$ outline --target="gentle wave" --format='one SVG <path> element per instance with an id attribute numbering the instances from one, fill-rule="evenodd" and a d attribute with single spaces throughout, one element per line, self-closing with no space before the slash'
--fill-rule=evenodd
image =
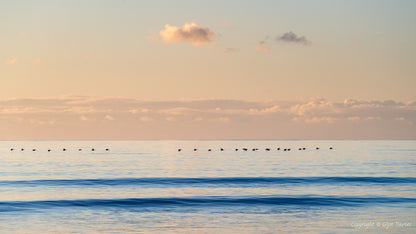
<path id="1" fill-rule="evenodd" d="M 155 198 L 135 198 L 113 199 L 92 199 L 70 200 L 56 200 L 34 201 L 16 201 L 0 202 L 0 212 L 14 211 L 19 210 L 34 209 L 67 208 L 75 207 L 94 208 L 106 207 L 123 208 L 146 208 L 150 207 L 154 208 L 161 207 L 175 208 L 196 206 L 205 207 L 230 206 L 257 206 L 261 205 L 274 206 L 329 206 L 337 207 L 350 206 L 361 206 L 371 204 L 383 204 L 416 203 L 416 198 L 392 197 L 351 197 L 329 196 L 309 196 L 303 195 L 295 196 L 250 196 L 246 197 L 226 196 L 187 197 Z"/>
<path id="2" fill-rule="evenodd" d="M 290 184 L 300 184 L 304 185 L 311 184 L 331 184 L 338 185 L 341 183 L 352 183 L 355 185 L 365 185 L 373 183 L 378 184 L 416 184 L 416 177 L 224 177 L 202 178 L 175 178 L 167 177 L 165 178 L 124 178 L 102 179 L 73 179 L 69 180 L 65 179 L 47 180 L 31 180 L 9 181 L 0 181 L 0 186 L 83 186 L 107 186 L 140 185 L 193 185 L 212 185 L 219 186 L 242 185 L 251 186 Z"/>

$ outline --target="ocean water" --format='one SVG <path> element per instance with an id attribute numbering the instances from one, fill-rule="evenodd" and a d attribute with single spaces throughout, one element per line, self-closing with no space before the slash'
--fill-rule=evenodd
<path id="1" fill-rule="evenodd" d="M 416 233 L 416 141 L 0 141 L 0 233 L 242 233 Z"/>

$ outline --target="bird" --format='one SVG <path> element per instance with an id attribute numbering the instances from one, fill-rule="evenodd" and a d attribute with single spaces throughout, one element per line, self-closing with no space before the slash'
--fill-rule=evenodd
<path id="1" fill-rule="evenodd" d="M 270 148 L 267 148 L 264 150 L 269 151 L 270 151 Z"/>
<path id="2" fill-rule="evenodd" d="M 82 149 L 78 149 L 78 151 L 82 151 Z"/>
<path id="3" fill-rule="evenodd" d="M 104 150 L 109 151 L 109 149 L 107 148 Z"/>
<path id="4" fill-rule="evenodd" d="M 21 151 L 24 151 L 24 148 L 21 148 Z"/>
<path id="5" fill-rule="evenodd" d="M 52 151 L 50 150 L 52 149 L 48 149 L 48 152 Z"/>
<path id="6" fill-rule="evenodd" d="M 183 149 L 178 149 L 178 152 L 182 150 Z"/>
<path id="7" fill-rule="evenodd" d="M 197 151 L 199 149 L 194 148 L 194 151 Z"/>
<path id="8" fill-rule="evenodd" d="M 249 150 L 247 148 L 243 148 L 244 152 L 245 151 Z"/>
<path id="9" fill-rule="evenodd" d="M 65 147 L 64 149 L 63 147 L 63 151 L 66 151 Z"/>
<path id="10" fill-rule="evenodd" d="M 306 150 L 306 148 L 303 148 L 303 150 Z"/>
<path id="11" fill-rule="evenodd" d="M 13 147 L 12 149 L 11 147 L 10 151 L 14 151 Z"/>
<path id="12" fill-rule="evenodd" d="M 93 149 L 92 147 L 91 151 L 95 151 L 94 147 Z"/>
<path id="13" fill-rule="evenodd" d="M 280 148 L 277 148 L 277 150 L 280 150 Z"/>
<path id="14" fill-rule="evenodd" d="M 316 147 L 316 150 L 319 150 L 319 147 Z"/>
<path id="15" fill-rule="evenodd" d="M 332 147 L 328 148 L 331 150 L 334 148 Z"/>
<path id="16" fill-rule="evenodd" d="M 237 147 L 235 150 L 236 151 L 238 151 Z"/>
<path id="17" fill-rule="evenodd" d="M 32 149 L 32 151 L 36 151 L 36 149 Z"/>
<path id="18" fill-rule="evenodd" d="M 222 149 L 221 147 L 220 151 L 224 151 L 223 147 Z"/>
<path id="19" fill-rule="evenodd" d="M 211 149 L 208 149 L 208 151 L 211 151 Z"/>
<path id="20" fill-rule="evenodd" d="M 287 151 L 286 147 L 284 150 L 285 151 Z"/>

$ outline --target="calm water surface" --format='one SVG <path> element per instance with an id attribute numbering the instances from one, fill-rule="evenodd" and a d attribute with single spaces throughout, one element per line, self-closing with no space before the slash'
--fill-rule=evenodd
<path id="1" fill-rule="evenodd" d="M 54 232 L 99 233 L 266 233 L 416 233 L 416 141 L 0 141 L 0 229 L 2 233 L 50 233 Z"/>

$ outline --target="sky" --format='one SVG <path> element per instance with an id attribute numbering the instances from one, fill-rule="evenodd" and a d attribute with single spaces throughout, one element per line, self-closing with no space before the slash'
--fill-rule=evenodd
<path id="1" fill-rule="evenodd" d="M 124 1 L 91 0 L 81 1 L 12 1 L 2 0 L 0 6 L 0 139 L 263 139 L 416 139 L 416 26 L 416 2 L 411 0 L 286 1 L 270 0 L 188 1 L 184 0 Z"/>

